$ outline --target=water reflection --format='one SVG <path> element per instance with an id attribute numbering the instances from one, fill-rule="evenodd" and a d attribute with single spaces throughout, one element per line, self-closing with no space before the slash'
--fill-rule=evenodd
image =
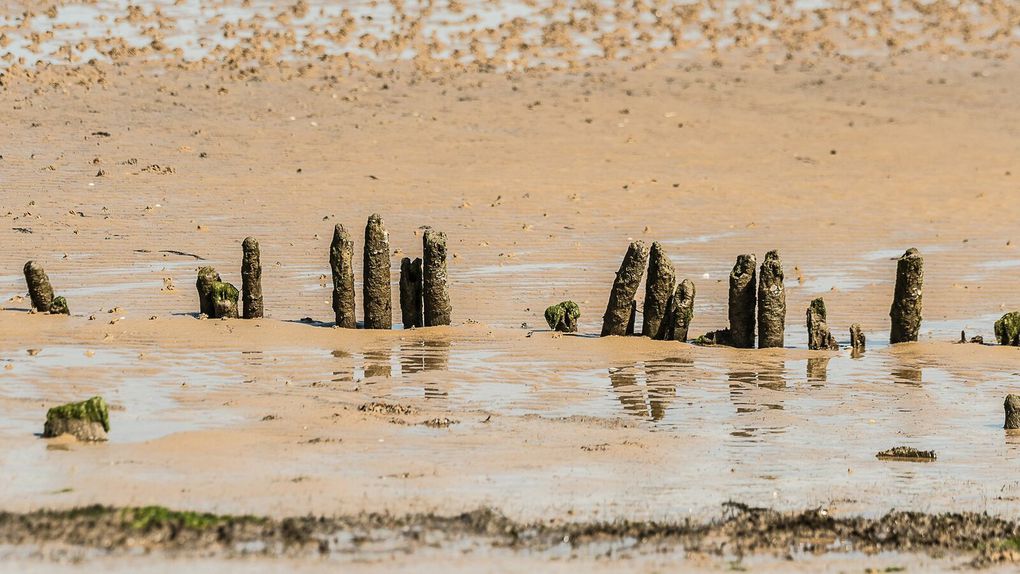
<path id="1" fill-rule="evenodd" d="M 676 397 L 677 384 L 684 370 L 691 366 L 693 360 L 679 357 L 635 363 L 620 367 L 610 367 L 608 370 L 610 385 L 623 407 L 624 412 L 643 420 L 660 421 L 665 417 L 669 405 Z"/>
<path id="2" fill-rule="evenodd" d="M 807 360 L 806 375 L 809 382 L 817 384 L 827 382 L 828 367 L 831 357 L 814 357 Z"/>

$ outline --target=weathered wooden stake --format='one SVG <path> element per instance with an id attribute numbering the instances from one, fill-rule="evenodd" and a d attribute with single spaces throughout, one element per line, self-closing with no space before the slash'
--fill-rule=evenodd
<path id="1" fill-rule="evenodd" d="M 853 323 L 850 328 L 850 334 L 852 353 L 856 355 L 862 354 L 866 349 L 866 338 L 859 323 Z"/>
<path id="2" fill-rule="evenodd" d="M 200 312 L 208 317 L 214 317 L 215 315 L 210 296 L 210 292 L 213 285 L 221 281 L 220 276 L 213 267 L 203 266 L 198 269 L 196 285 L 199 297 L 200 307 Z"/>
<path id="3" fill-rule="evenodd" d="M 631 309 L 625 333 L 625 336 L 634 336 L 636 332 L 637 300 L 631 300 L 630 305 Z"/>
<path id="4" fill-rule="evenodd" d="M 627 327 L 631 319 L 632 309 L 637 306 L 634 298 L 640 283 L 648 257 L 648 250 L 642 241 L 635 241 L 630 244 L 627 252 L 616 275 L 605 314 L 601 336 L 623 336 L 627 334 Z"/>
<path id="5" fill-rule="evenodd" d="M 364 317 L 364 325 L 366 329 L 392 329 L 392 320 L 390 272 L 390 247 L 388 233 L 379 214 L 374 214 L 369 217 L 365 233 L 363 281 Z"/>
<path id="6" fill-rule="evenodd" d="M 693 317 L 695 294 L 695 285 L 688 279 L 684 279 L 676 289 L 673 295 L 670 299 L 662 339 L 686 342 L 690 325 Z"/>
<path id="7" fill-rule="evenodd" d="M 755 341 L 756 277 L 756 257 L 752 254 L 744 254 L 738 256 L 729 278 L 729 306 L 728 310 L 730 338 L 732 346 L 740 348 L 753 348 Z"/>
<path id="8" fill-rule="evenodd" d="M 423 256 L 422 285 L 423 313 L 424 327 L 451 325 L 452 306 L 448 288 L 447 259 L 447 238 L 445 233 L 427 227 L 423 234 Z"/>
<path id="9" fill-rule="evenodd" d="M 330 263 L 333 287 L 332 294 L 332 306 L 337 327 L 355 329 L 357 325 L 356 316 L 353 258 L 354 243 L 351 237 L 342 224 L 336 224 L 330 248 Z"/>
<path id="10" fill-rule="evenodd" d="M 670 299 L 675 289 L 675 271 L 670 259 L 658 242 L 653 242 L 650 249 L 648 265 L 648 274 L 643 309 L 643 321 L 641 335 L 661 340 L 665 328 L 664 319 L 667 313 Z"/>
<path id="11" fill-rule="evenodd" d="M 1012 394 L 1008 394 L 1004 401 L 1005 417 L 1005 421 L 1004 428 L 1009 430 L 1020 429 L 1020 395 Z"/>
<path id="12" fill-rule="evenodd" d="M 260 251 L 258 241 L 252 237 L 246 237 L 242 244 L 243 253 L 241 270 L 242 282 L 243 317 L 247 319 L 263 318 L 264 314 L 264 307 L 261 280 L 262 270 L 260 260 Z"/>
<path id="13" fill-rule="evenodd" d="M 48 277 L 41 265 L 33 260 L 27 262 L 24 266 L 24 273 L 27 283 L 32 306 L 37 312 L 44 313 L 49 313 L 54 297 L 54 293 Z"/>
<path id="14" fill-rule="evenodd" d="M 412 261 L 409 257 L 402 258 L 399 286 L 400 292 L 401 316 L 404 329 L 424 327 L 423 308 L 423 259 L 417 258 Z"/>
<path id="15" fill-rule="evenodd" d="M 890 342 L 894 344 L 899 343 L 917 341 L 922 318 L 923 259 L 916 248 L 910 248 L 898 260 L 894 299 L 890 312 L 891 322 Z"/>
<path id="16" fill-rule="evenodd" d="M 786 294 L 784 284 L 784 275 L 781 260 L 777 251 L 773 250 L 767 253 L 761 265 L 758 286 L 758 348 L 784 347 L 785 339 Z"/>
<path id="17" fill-rule="evenodd" d="M 838 350 L 838 345 L 834 339 L 827 324 L 827 316 L 825 304 L 823 298 L 817 298 L 811 302 L 807 310 L 807 315 L 808 345 L 810 350 Z"/>

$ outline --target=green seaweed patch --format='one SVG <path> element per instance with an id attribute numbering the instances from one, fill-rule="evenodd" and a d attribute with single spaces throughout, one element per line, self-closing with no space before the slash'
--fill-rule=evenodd
<path id="1" fill-rule="evenodd" d="M 929 462 L 937 460 L 937 456 L 935 451 L 924 451 L 911 447 L 903 446 L 899 446 L 886 450 L 882 451 L 876 454 L 877 458 L 882 459 L 903 460 L 923 462 Z"/>
<path id="2" fill-rule="evenodd" d="M 69 308 L 66 299 L 62 296 L 58 296 L 53 299 L 49 311 L 50 314 L 60 314 L 69 315 Z"/>
<path id="3" fill-rule="evenodd" d="M 161 506 L 148 506 L 124 510 L 123 518 L 133 528 L 139 530 L 147 530 L 161 527 L 168 524 L 194 530 L 202 530 L 212 528 L 230 520 L 230 517 L 221 516 L 212 514 L 187 511 L 174 511 Z"/>
<path id="4" fill-rule="evenodd" d="M 46 420 L 49 422 L 59 420 L 80 420 L 91 422 L 101 423 L 106 432 L 110 431 L 109 411 L 106 402 L 99 396 L 95 396 L 85 401 L 74 403 L 70 403 L 49 409 Z"/>
<path id="5" fill-rule="evenodd" d="M 994 332 L 996 339 L 1001 345 L 1014 346 L 1020 346 L 1020 312 L 1016 311 L 1004 314 L 994 325 Z"/>
<path id="6" fill-rule="evenodd" d="M 576 331 L 576 325 L 580 315 L 580 311 L 578 306 L 575 302 L 567 300 L 548 307 L 545 311 L 544 316 L 550 328 L 557 331 L 570 332 Z"/>

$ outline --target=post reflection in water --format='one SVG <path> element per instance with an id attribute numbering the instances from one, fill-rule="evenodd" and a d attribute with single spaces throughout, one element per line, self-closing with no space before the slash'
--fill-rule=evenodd
<path id="1" fill-rule="evenodd" d="M 729 385 L 729 396 L 740 421 L 735 425 L 736 429 L 731 432 L 732 436 L 748 438 L 753 437 L 761 429 L 762 421 L 760 415 L 748 419 L 742 417 L 767 409 L 772 410 L 784 410 L 782 395 L 778 393 L 769 393 L 763 397 L 759 390 L 780 391 L 786 389 L 786 379 L 784 375 L 784 364 L 781 359 L 754 365 L 744 365 L 745 369 L 733 370 L 728 373 Z M 759 399 L 767 397 L 768 403 Z"/>
<path id="2" fill-rule="evenodd" d="M 829 362 L 832 357 L 814 357 L 807 360 L 806 375 L 809 382 L 814 383 L 823 383 L 827 382 L 827 374 Z"/>
<path id="3" fill-rule="evenodd" d="M 901 365 L 897 368 L 894 368 L 891 372 L 891 376 L 894 382 L 901 384 L 905 384 L 919 386 L 922 384 L 922 369 L 915 365 Z"/>
<path id="4" fill-rule="evenodd" d="M 673 357 L 665 359 L 635 363 L 620 367 L 612 367 L 608 369 L 610 384 L 626 413 L 641 419 L 655 422 L 663 419 L 670 404 L 676 396 L 677 383 L 681 380 L 682 371 L 692 365 L 692 359 Z"/>
<path id="5" fill-rule="evenodd" d="M 391 352 L 388 346 L 364 352 L 364 378 L 367 382 L 371 382 L 370 379 L 388 378 L 392 377 Z"/>
<path id="6" fill-rule="evenodd" d="M 401 351 L 400 364 L 401 374 L 405 376 L 432 371 L 448 371 L 449 362 L 450 342 L 442 339 L 426 340 L 405 340 L 401 342 Z M 427 378 L 424 383 L 424 398 L 429 399 L 436 399 L 448 397 L 448 392 L 440 388 L 438 379 L 433 378 Z"/>

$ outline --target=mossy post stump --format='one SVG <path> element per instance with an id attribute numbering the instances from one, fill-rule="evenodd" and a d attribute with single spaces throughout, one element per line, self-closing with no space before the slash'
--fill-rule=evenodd
<path id="1" fill-rule="evenodd" d="M 239 292 L 232 284 L 222 281 L 213 267 L 201 267 L 198 271 L 198 277 L 196 283 L 200 301 L 200 311 L 208 317 L 213 318 L 239 318 L 238 307 Z"/>
<path id="2" fill-rule="evenodd" d="M 1020 312 L 1014 311 L 1003 315 L 994 325 L 994 332 L 996 340 L 1000 345 L 1011 346 L 1020 346 Z"/>
<path id="3" fill-rule="evenodd" d="M 618 271 L 610 295 L 606 311 L 603 317 L 603 324 L 601 336 L 623 336 L 627 334 L 628 326 L 631 322 L 632 308 L 636 308 L 635 296 L 641 280 L 648 258 L 648 250 L 642 241 L 636 241 L 631 243 Z"/>
<path id="4" fill-rule="evenodd" d="M 66 299 L 62 296 L 56 296 L 51 304 L 49 314 L 61 314 L 68 315 L 70 314 L 68 305 Z"/>
<path id="5" fill-rule="evenodd" d="M 354 244 L 350 235 L 341 224 L 336 224 L 330 248 L 330 263 L 333 287 L 332 292 L 332 306 L 337 327 L 353 329 L 357 327 L 355 311 L 355 291 L 353 261 L 353 254 Z"/>
<path id="6" fill-rule="evenodd" d="M 55 437 L 65 434 L 70 434 L 82 441 L 101 441 L 106 440 L 110 427 L 108 407 L 101 397 L 97 396 L 78 403 L 71 403 L 49 409 L 44 426 L 43 436 L 48 438 Z"/>
<path id="7" fill-rule="evenodd" d="M 866 338 L 859 323 L 853 323 L 850 328 L 850 337 L 852 352 L 855 355 L 861 355 L 866 349 Z"/>
<path id="8" fill-rule="evenodd" d="M 785 342 L 786 295 L 784 284 L 784 274 L 781 260 L 777 251 L 773 250 L 767 253 L 760 267 L 760 275 L 758 279 L 758 316 L 758 348 L 764 348 L 783 347 Z"/>
<path id="9" fill-rule="evenodd" d="M 756 257 L 752 254 L 744 254 L 738 256 L 729 278 L 729 291 L 728 310 L 730 339 L 732 346 L 739 348 L 753 348 L 755 343 L 756 303 Z"/>
<path id="10" fill-rule="evenodd" d="M 676 279 L 674 267 L 668 256 L 658 242 L 653 242 L 649 253 L 648 272 L 643 309 L 642 335 L 650 338 L 659 339 L 663 338 L 663 332 L 666 327 L 664 320 L 668 312 L 670 299 L 674 292 L 676 285 Z"/>
<path id="11" fill-rule="evenodd" d="M 838 345 L 832 335 L 827 322 L 827 316 L 825 304 L 823 298 L 817 298 L 811 302 L 807 310 L 808 347 L 812 350 L 838 350 Z"/>
<path id="12" fill-rule="evenodd" d="M 214 318 L 239 318 L 238 305 L 239 293 L 235 286 L 226 282 L 220 281 L 213 284 L 209 291 L 209 296 Z"/>
<path id="13" fill-rule="evenodd" d="M 242 244 L 243 253 L 241 270 L 242 284 L 243 318 L 248 319 L 262 318 L 264 314 L 264 307 L 261 281 L 262 267 L 261 269 L 259 243 L 254 237 L 246 237 Z"/>
<path id="14" fill-rule="evenodd" d="M 379 214 L 372 214 L 368 220 L 365 232 L 363 279 L 364 325 L 365 329 L 392 329 L 391 279 L 390 274 L 390 246 L 388 233 Z"/>
<path id="15" fill-rule="evenodd" d="M 544 316 L 550 328 L 556 331 L 570 333 L 577 332 L 577 322 L 580 316 L 579 307 L 572 301 L 565 301 L 549 307 L 544 311 Z"/>
<path id="16" fill-rule="evenodd" d="M 424 327 L 451 325 L 452 307 L 449 293 L 447 267 L 447 237 L 445 233 L 427 227 L 423 234 L 422 289 Z"/>
<path id="17" fill-rule="evenodd" d="M 54 301 L 54 292 L 48 277 L 42 266 L 33 260 L 27 262 L 24 266 L 24 272 L 32 306 L 38 313 L 51 313 L 51 308 Z M 66 300 L 63 308 L 66 308 Z"/>
<path id="18" fill-rule="evenodd" d="M 1004 428 L 1010 430 L 1020 429 L 1020 395 L 1008 394 L 1004 400 L 1005 419 Z"/>
<path id="19" fill-rule="evenodd" d="M 917 341 L 922 318 L 923 259 L 916 248 L 910 248 L 898 260 L 894 299 L 890 312 L 891 323 L 890 344 Z"/>
<path id="20" fill-rule="evenodd" d="M 405 329 L 424 327 L 423 308 L 423 261 L 419 258 L 412 260 L 406 257 L 401 260 L 401 266 L 399 286 L 400 290 L 401 319 Z"/>
<path id="21" fill-rule="evenodd" d="M 210 317 L 214 317 L 214 312 L 211 299 L 209 297 L 212 285 L 221 281 L 220 276 L 213 267 L 203 266 L 198 269 L 196 285 L 199 297 L 200 309 L 200 313 Z"/>

